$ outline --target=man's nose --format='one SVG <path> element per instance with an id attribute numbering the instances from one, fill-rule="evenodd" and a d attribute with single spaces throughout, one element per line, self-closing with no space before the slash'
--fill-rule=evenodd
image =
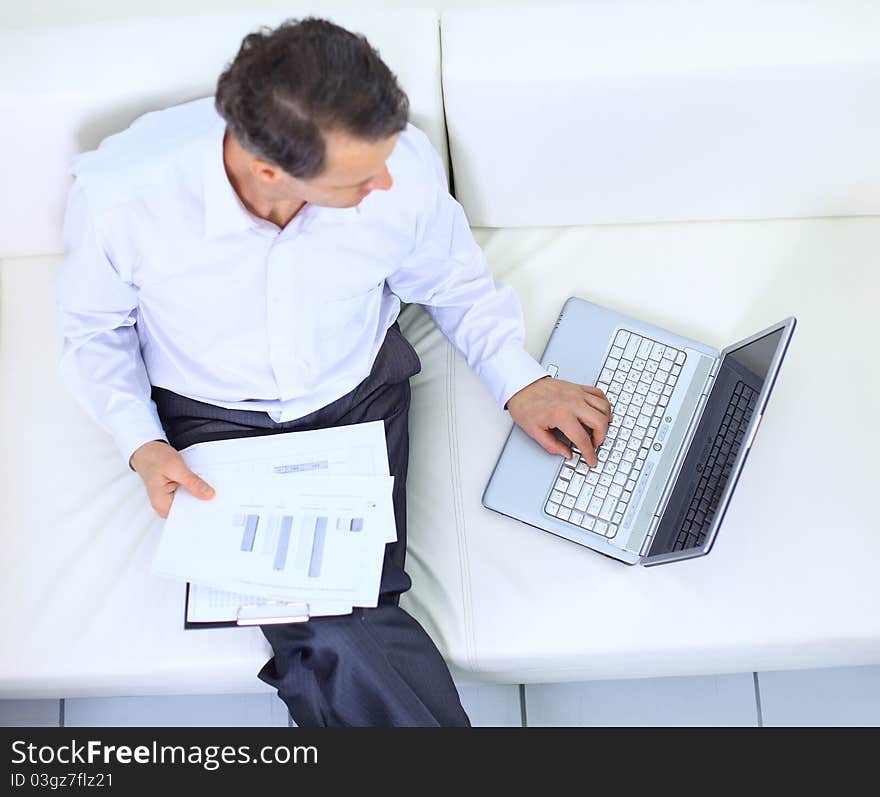
<path id="1" fill-rule="evenodd" d="M 388 169 L 386 167 L 381 175 L 367 185 L 368 190 L 389 190 L 393 184 L 393 180 Z"/>

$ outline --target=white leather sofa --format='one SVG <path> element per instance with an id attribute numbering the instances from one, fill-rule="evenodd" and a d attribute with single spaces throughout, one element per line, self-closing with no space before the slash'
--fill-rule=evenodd
<path id="1" fill-rule="evenodd" d="M 575 294 L 720 347 L 793 313 L 800 323 L 717 544 L 707 558 L 649 569 L 628 567 L 484 509 L 479 498 L 512 422 L 420 307 L 406 307 L 400 325 L 420 354 L 424 369 L 413 381 L 407 569 L 415 584 L 401 602 L 431 632 L 459 683 L 524 683 L 880 663 L 879 524 L 873 513 L 876 478 L 880 262 L 880 9 L 859 2 L 740 2 L 611 3 L 467 10 L 321 10 L 324 15 L 366 34 L 400 78 L 412 101 L 412 121 L 424 130 L 450 166 L 455 189 L 496 276 L 516 287 L 523 305 L 529 351 L 539 358 L 562 303 Z M 57 380 L 59 345 L 49 284 L 59 265 L 67 161 L 146 111 L 211 93 L 215 76 L 248 30 L 298 12 L 154 20 L 0 33 L 0 142 L 5 180 L 0 200 L 0 540 L 0 603 L 4 610 L 0 697 L 59 697 L 261 691 L 256 673 L 272 652 L 258 628 L 183 631 L 183 585 L 149 574 L 161 527 L 137 475 L 124 468 L 110 436 L 90 420 Z"/>

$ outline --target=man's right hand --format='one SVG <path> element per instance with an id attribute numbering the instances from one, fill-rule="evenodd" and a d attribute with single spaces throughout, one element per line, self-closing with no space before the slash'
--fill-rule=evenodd
<path id="1" fill-rule="evenodd" d="M 130 458 L 130 464 L 144 481 L 152 506 L 162 518 L 167 518 L 176 489 L 182 485 L 195 497 L 205 500 L 212 498 L 215 491 L 210 485 L 189 469 L 180 453 L 171 445 L 163 441 L 150 441 L 137 448 Z"/>

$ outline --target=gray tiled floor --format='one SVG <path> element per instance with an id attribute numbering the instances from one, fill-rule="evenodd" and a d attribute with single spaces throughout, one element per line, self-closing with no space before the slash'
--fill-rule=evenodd
<path id="1" fill-rule="evenodd" d="M 760 673 L 758 678 L 760 689 L 761 711 L 764 726 L 880 726 L 880 667 L 853 667 Z"/>
<path id="2" fill-rule="evenodd" d="M 11 727 L 58 727 L 60 723 L 60 700 L 22 700 L 10 699 L 8 700 L 0 700 L 0 726 Z"/>
<path id="3" fill-rule="evenodd" d="M 745 673 L 733 675 L 598 681 L 563 684 L 530 685 L 525 688 L 527 725 L 535 726 L 758 726 L 753 674 Z"/>
<path id="4" fill-rule="evenodd" d="M 620 725 L 624 726 L 687 725 L 764 726 L 880 726 L 880 666 L 674 678 L 598 681 L 559 684 L 458 686 L 462 702 L 474 726 L 521 726 L 524 711 L 528 726 Z M 287 726 L 287 709 L 274 692 L 265 694 L 90 698 L 58 700 L 0 700 L 0 726 L 58 726 L 62 716 L 64 726 Z"/>
<path id="5" fill-rule="evenodd" d="M 139 726 L 143 727 L 168 726 L 262 726 L 287 727 L 289 718 L 286 706 L 273 694 L 159 696 L 151 697 L 83 698 L 65 700 L 64 723 L 66 727 L 87 726 Z"/>
<path id="6" fill-rule="evenodd" d="M 520 687 L 516 685 L 490 685 L 468 686 L 460 685 L 458 689 L 462 704 L 473 727 L 521 727 Z"/>

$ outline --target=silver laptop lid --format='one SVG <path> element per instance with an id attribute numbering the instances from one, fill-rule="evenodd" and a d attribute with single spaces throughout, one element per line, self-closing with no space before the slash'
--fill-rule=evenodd
<path id="1" fill-rule="evenodd" d="M 647 566 L 706 554 L 710 550 L 722 521 L 763 415 L 796 324 L 795 317 L 790 317 L 722 350 L 718 370 L 696 432 L 670 498 L 649 548 L 641 563 Z M 719 430 L 719 422 L 734 393 L 734 385 L 748 387 L 757 394 L 748 424 L 743 432 L 742 441 L 734 458 L 713 490 L 713 507 L 712 514 L 696 512 L 700 522 L 699 535 L 688 536 L 686 544 L 682 539 L 683 523 L 691 515 L 692 503 L 710 450 Z"/>

